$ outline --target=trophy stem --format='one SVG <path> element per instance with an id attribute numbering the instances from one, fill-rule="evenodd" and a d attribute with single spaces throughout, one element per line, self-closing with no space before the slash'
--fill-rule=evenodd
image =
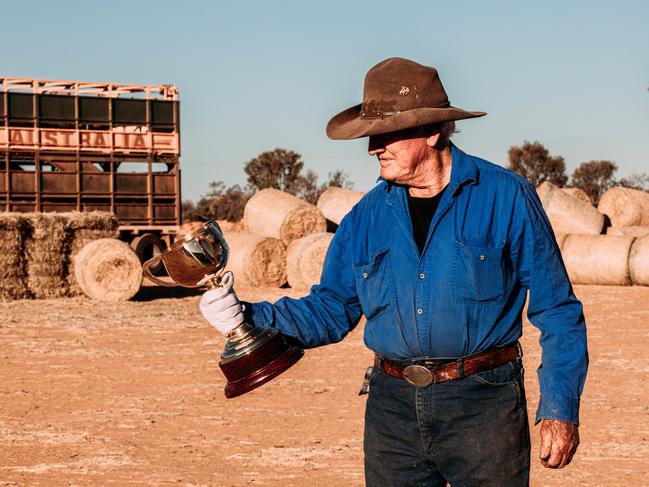
<path id="1" fill-rule="evenodd" d="M 239 341 L 243 340 L 246 336 L 250 334 L 250 332 L 253 328 L 252 326 L 244 322 L 241 323 L 234 328 L 228 332 L 227 337 L 229 341 Z"/>

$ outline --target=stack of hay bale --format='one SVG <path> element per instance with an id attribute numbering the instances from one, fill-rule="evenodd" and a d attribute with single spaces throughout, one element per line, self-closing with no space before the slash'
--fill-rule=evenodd
<path id="1" fill-rule="evenodd" d="M 281 287 L 286 284 L 295 289 L 306 290 L 319 282 L 326 253 L 333 236 L 327 229 L 332 229 L 361 197 L 362 193 L 336 188 L 331 188 L 324 193 L 316 206 L 285 192 L 275 189 L 265 189 L 256 193 L 248 202 L 244 210 L 243 227 L 222 227 L 230 252 L 227 268 L 235 274 L 235 282 L 251 286 Z"/>
<path id="2" fill-rule="evenodd" d="M 25 244 L 25 236 L 29 235 L 30 224 L 27 218 L 21 214 L 11 213 L 1 213 L 0 218 L 0 300 L 30 298 L 30 292 L 27 283 L 27 267 L 24 248 Z"/>
<path id="3" fill-rule="evenodd" d="M 118 236 L 117 229 L 118 223 L 113 214 L 99 212 L 73 213 L 0 213 L 0 299 L 47 298 L 70 296 L 81 294 L 81 290 L 74 276 L 74 256 L 89 241 L 101 238 L 114 238 Z"/>
<path id="4" fill-rule="evenodd" d="M 649 285 L 649 193 L 620 187 L 612 188 L 603 195 L 598 208 L 593 207 L 588 197 L 583 191 L 572 189 L 561 189 L 547 182 L 537 188 L 538 194 L 553 227 L 562 256 L 571 281 L 576 284 L 637 285 Z M 606 217 L 610 220 L 611 227 L 605 227 Z"/>

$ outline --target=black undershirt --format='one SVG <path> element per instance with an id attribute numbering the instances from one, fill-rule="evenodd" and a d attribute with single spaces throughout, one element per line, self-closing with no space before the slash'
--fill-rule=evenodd
<path id="1" fill-rule="evenodd" d="M 442 191 L 433 197 L 423 198 L 413 197 L 407 192 L 408 205 L 413 229 L 413 236 L 421 256 L 426 241 L 431 221 L 439 205 L 439 203 L 446 189 L 446 186 Z"/>

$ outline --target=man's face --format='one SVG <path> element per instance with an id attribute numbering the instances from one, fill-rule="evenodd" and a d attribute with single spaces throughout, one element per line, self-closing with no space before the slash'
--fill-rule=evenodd
<path id="1" fill-rule="evenodd" d="M 406 184 L 416 177 L 419 163 L 424 160 L 430 148 L 429 143 L 429 137 L 424 135 L 421 126 L 385 134 L 369 136 L 368 155 L 376 155 L 380 164 L 380 174 L 384 179 L 401 184 Z"/>

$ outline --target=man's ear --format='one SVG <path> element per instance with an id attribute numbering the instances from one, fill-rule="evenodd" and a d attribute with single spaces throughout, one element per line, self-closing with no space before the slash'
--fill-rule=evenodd
<path id="1" fill-rule="evenodd" d="M 437 145 L 441 136 L 442 135 L 438 132 L 437 132 L 428 137 L 426 141 L 427 145 L 432 148 L 435 148 Z"/>

